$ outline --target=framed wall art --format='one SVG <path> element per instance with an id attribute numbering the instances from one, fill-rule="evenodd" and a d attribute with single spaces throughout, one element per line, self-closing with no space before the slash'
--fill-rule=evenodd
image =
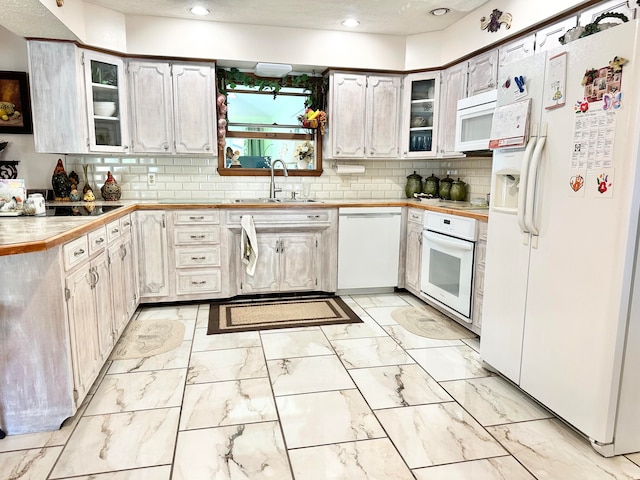
<path id="1" fill-rule="evenodd" d="M 0 133 L 21 134 L 31 134 L 33 131 L 27 74 L 24 72 L 0 71 Z"/>

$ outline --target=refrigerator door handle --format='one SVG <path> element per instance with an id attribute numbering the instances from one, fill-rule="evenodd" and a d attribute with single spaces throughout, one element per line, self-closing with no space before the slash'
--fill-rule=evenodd
<path id="1" fill-rule="evenodd" d="M 538 173 L 544 148 L 546 142 L 547 130 L 547 123 L 541 125 L 540 134 L 532 157 L 527 188 L 527 196 L 526 207 L 525 222 L 530 232 L 533 236 L 539 236 L 539 227 L 535 224 L 534 211 L 534 207 L 536 194 L 538 183 Z"/>
<path id="2" fill-rule="evenodd" d="M 537 124 L 533 124 L 531 127 L 531 135 L 523 155 L 519 185 L 517 218 L 520 229 L 522 233 L 529 233 L 529 229 L 526 223 L 525 217 L 526 199 L 528 191 L 528 182 L 531 156 L 537 143 Z"/>

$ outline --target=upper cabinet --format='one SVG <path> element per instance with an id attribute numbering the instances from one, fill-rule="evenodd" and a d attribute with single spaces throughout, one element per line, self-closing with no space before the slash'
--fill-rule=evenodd
<path id="1" fill-rule="evenodd" d="M 438 101 L 440 88 L 439 73 L 427 72 L 421 73 L 409 74 L 405 76 L 404 95 L 404 119 L 402 145 L 404 156 L 422 158 L 436 156 L 438 109 Z"/>
<path id="2" fill-rule="evenodd" d="M 533 55 L 535 46 L 536 34 L 534 33 L 517 39 L 516 41 L 501 46 L 498 51 L 499 59 L 499 65 L 502 66 L 525 58 Z"/>
<path id="3" fill-rule="evenodd" d="M 129 85 L 131 102 L 132 140 L 133 153 L 174 153 L 209 154 L 213 152 L 215 147 L 216 118 L 215 107 L 215 68 L 213 64 L 139 61 L 131 60 L 128 65 Z"/>
<path id="4" fill-rule="evenodd" d="M 577 21 L 577 17 L 573 17 L 566 19 L 548 26 L 535 33 L 535 52 L 539 52 L 549 50 L 560 46 L 561 44 L 559 40 L 569 29 L 576 27 Z"/>
<path id="5" fill-rule="evenodd" d="M 91 51 L 83 51 L 83 61 L 87 103 L 89 142 L 89 152 L 104 152 L 127 153 L 129 146 L 129 135 L 126 86 L 124 63 L 120 58 Z"/>
<path id="6" fill-rule="evenodd" d="M 329 156 L 335 158 L 397 158 L 399 154 L 399 135 L 402 76 L 394 75 L 371 75 L 355 73 L 331 72 L 330 77 L 329 103 L 331 124 L 329 129 L 330 141 Z"/>
<path id="7" fill-rule="evenodd" d="M 455 130 L 456 124 L 457 102 L 466 96 L 467 80 L 467 62 L 462 62 L 445 70 L 441 74 L 441 84 L 439 108 L 439 117 L 438 130 L 439 134 L 438 149 L 438 156 L 444 157 L 449 156 L 459 156 L 463 155 L 455 150 Z"/>
<path id="8" fill-rule="evenodd" d="M 498 58 L 498 50 L 492 50 L 485 53 L 475 56 L 468 61 L 468 73 L 467 96 L 471 96 L 491 90 L 496 88 L 497 84 Z"/>

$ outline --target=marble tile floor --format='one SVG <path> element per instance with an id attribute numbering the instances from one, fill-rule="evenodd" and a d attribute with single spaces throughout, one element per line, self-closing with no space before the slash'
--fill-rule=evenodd
<path id="1" fill-rule="evenodd" d="M 606 459 L 594 452 L 586 441 L 502 379 L 483 368 L 478 352 L 479 340 L 446 341 L 423 338 L 407 332 L 390 317 L 396 307 L 421 302 L 407 293 L 344 297 L 365 323 L 206 336 L 208 305 L 141 308 L 132 321 L 167 319 L 185 324 L 185 338 L 177 349 L 151 358 L 109 361 L 79 412 L 58 431 L 8 437 L 0 441 L 0 480 L 207 480 L 212 479 L 347 480 L 557 480 L 640 479 L 640 453 Z"/>

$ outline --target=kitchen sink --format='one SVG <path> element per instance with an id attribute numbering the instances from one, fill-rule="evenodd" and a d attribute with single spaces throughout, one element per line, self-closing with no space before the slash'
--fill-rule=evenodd
<path id="1" fill-rule="evenodd" d="M 322 203 L 322 201 L 317 200 L 313 199 L 303 198 L 302 199 L 296 198 L 297 199 L 289 198 L 258 198 L 256 199 L 237 199 L 233 200 L 233 203 Z"/>

